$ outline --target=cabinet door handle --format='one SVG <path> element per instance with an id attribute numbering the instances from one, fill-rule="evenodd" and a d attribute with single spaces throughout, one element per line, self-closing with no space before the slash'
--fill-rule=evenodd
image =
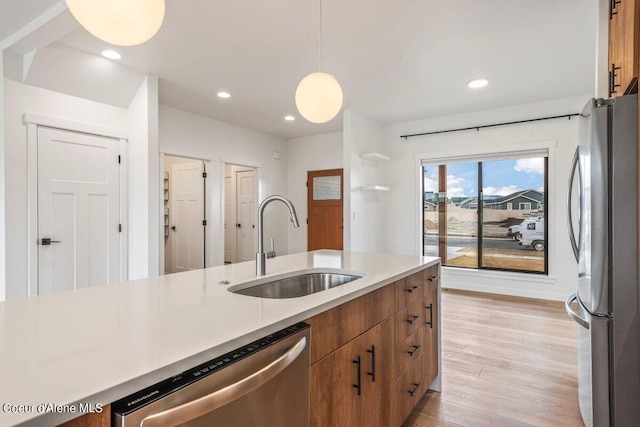
<path id="1" fill-rule="evenodd" d="M 413 315 L 415 316 L 412 316 L 412 319 L 408 319 L 407 322 L 411 325 L 413 325 L 415 321 L 416 321 L 422 316 L 417 315 Z"/>
<path id="2" fill-rule="evenodd" d="M 414 387 L 413 389 L 408 391 L 408 393 L 411 395 L 409 396 L 414 396 L 414 395 L 417 391 L 421 385 L 423 383 L 421 382 L 417 383 L 413 383 Z"/>
<path id="3" fill-rule="evenodd" d="M 376 363 L 375 365 L 376 359 L 375 347 L 373 344 L 371 348 L 366 351 L 371 354 L 371 364 L 372 368 L 371 372 L 367 372 L 368 375 L 371 376 L 371 381 L 375 383 L 376 373 Z"/>
<path id="4" fill-rule="evenodd" d="M 617 92 L 617 88 L 619 88 L 621 84 L 615 84 L 617 75 L 618 77 L 617 71 L 621 69 L 621 67 L 619 66 L 615 66 L 615 64 L 612 64 L 611 72 L 610 70 L 609 73 L 609 96 L 613 95 L 612 94 Z"/>
<path id="5" fill-rule="evenodd" d="M 439 279 L 440 278 L 440 274 L 437 275 L 430 278 L 429 279 L 430 282 L 433 282 Z"/>
<path id="6" fill-rule="evenodd" d="M 610 11 L 609 9 L 610 15 L 610 19 L 612 19 L 614 15 L 617 15 L 617 5 L 621 3 L 621 0 L 610 0 Z"/>
<path id="7" fill-rule="evenodd" d="M 433 326 L 433 303 L 432 303 L 425 307 L 425 308 L 429 310 L 429 321 L 425 323 L 429 325 L 432 330 Z"/>
<path id="8" fill-rule="evenodd" d="M 355 360 L 351 361 L 358 366 L 356 366 L 357 372 L 357 383 L 352 386 L 357 389 L 357 395 L 360 396 L 361 394 L 361 357 L 358 355 Z"/>
<path id="9" fill-rule="evenodd" d="M 413 349 L 409 351 L 408 350 L 408 354 L 412 357 L 421 347 L 421 345 L 413 345 Z"/>
<path id="10" fill-rule="evenodd" d="M 418 285 L 416 286 L 411 287 L 413 288 L 407 289 L 407 292 L 411 293 L 411 294 L 417 290 L 418 290 L 422 287 Z"/>

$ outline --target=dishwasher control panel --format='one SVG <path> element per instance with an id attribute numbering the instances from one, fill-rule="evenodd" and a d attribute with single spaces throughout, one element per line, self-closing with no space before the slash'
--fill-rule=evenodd
<path id="1" fill-rule="evenodd" d="M 226 367 L 280 341 L 309 327 L 307 323 L 301 322 L 292 326 L 266 336 L 247 345 L 239 348 L 179 374 L 153 385 L 112 403 L 112 412 L 122 415 L 126 415 L 156 401 L 165 396 Z"/>

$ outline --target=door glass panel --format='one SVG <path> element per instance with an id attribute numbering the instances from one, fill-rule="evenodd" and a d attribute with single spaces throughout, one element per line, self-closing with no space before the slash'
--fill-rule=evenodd
<path id="1" fill-rule="evenodd" d="M 313 178 L 313 200 L 339 200 L 341 197 L 341 177 L 337 175 L 335 176 L 322 176 Z"/>

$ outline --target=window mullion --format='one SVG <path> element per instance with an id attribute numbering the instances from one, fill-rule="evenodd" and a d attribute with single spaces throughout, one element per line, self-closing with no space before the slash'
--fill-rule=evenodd
<path id="1" fill-rule="evenodd" d="M 483 163 L 478 161 L 478 188 L 477 192 L 478 196 L 477 229 L 477 247 L 478 257 L 477 261 L 478 263 L 477 268 L 479 269 L 483 268 L 483 264 L 482 260 L 483 254 L 483 203 L 484 205 L 483 196 L 482 167 Z"/>

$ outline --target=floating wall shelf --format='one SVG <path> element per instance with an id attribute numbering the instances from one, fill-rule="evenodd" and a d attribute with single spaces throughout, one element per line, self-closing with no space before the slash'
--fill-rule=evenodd
<path id="1" fill-rule="evenodd" d="M 389 191 L 392 189 L 389 187 L 377 185 L 372 185 L 370 186 L 364 186 L 360 187 L 362 191 Z"/>
<path id="2" fill-rule="evenodd" d="M 376 152 L 369 152 L 367 153 L 362 153 L 360 154 L 360 158 L 376 162 L 387 162 L 391 160 L 391 158 L 390 157 L 380 153 Z"/>

